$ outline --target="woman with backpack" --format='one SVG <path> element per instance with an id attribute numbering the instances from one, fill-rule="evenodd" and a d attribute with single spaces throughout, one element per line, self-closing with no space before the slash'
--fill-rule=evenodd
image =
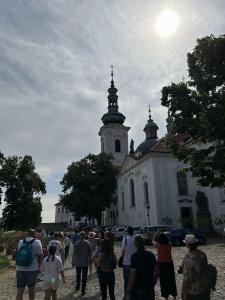
<path id="1" fill-rule="evenodd" d="M 159 274 L 160 280 L 161 296 L 163 297 L 167 300 L 170 294 L 171 295 L 172 295 L 174 299 L 175 300 L 177 295 L 177 290 L 175 277 L 174 266 L 171 253 L 172 247 L 166 235 L 162 232 L 157 232 L 152 241 L 153 244 L 157 250 L 157 255 L 158 265 L 160 272 L 160 276 Z"/>
<path id="2" fill-rule="evenodd" d="M 100 285 L 102 296 L 102 300 L 106 300 L 107 298 L 107 287 L 109 290 L 109 295 L 111 300 L 115 300 L 114 290 L 115 288 L 115 278 L 114 269 L 116 268 L 117 264 L 117 260 L 113 250 L 111 242 L 109 238 L 103 239 L 101 251 L 98 258 L 98 262 L 97 265 L 99 266 L 100 270 L 100 277 L 101 285 Z"/>
<path id="3" fill-rule="evenodd" d="M 63 265 L 61 259 L 57 254 L 56 256 L 57 247 L 54 245 L 50 245 L 48 251 L 49 252 L 48 256 L 44 258 L 41 269 L 44 273 L 43 283 L 43 287 L 45 291 L 45 300 L 50 300 L 52 296 L 52 300 L 56 300 L 57 298 L 57 290 L 59 285 L 59 281 L 60 281 L 59 275 L 62 275 L 61 276 L 63 283 L 65 283 L 65 279 Z"/>

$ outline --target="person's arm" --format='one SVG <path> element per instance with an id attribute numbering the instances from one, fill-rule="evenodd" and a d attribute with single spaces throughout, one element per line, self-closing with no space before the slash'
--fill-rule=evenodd
<path id="1" fill-rule="evenodd" d="M 153 237 L 152 241 L 157 242 L 159 235 L 161 231 L 159 228 L 155 233 Z"/>
<path id="2" fill-rule="evenodd" d="M 42 262 L 42 259 L 43 251 L 41 242 L 39 241 L 36 240 L 36 241 L 33 242 L 35 243 L 37 241 L 38 244 L 37 245 L 36 253 L 37 257 L 38 270 L 40 271 Z"/>
<path id="3" fill-rule="evenodd" d="M 65 278 L 64 271 L 61 271 L 60 273 L 62 280 L 64 284 L 66 283 Z"/>
<path id="4" fill-rule="evenodd" d="M 157 282 L 159 277 L 159 272 L 160 274 L 158 265 L 157 263 L 154 269 L 154 286 Z"/>
<path id="5" fill-rule="evenodd" d="M 121 255 L 124 256 L 126 251 L 126 247 L 125 236 L 122 241 L 122 244 Z"/>

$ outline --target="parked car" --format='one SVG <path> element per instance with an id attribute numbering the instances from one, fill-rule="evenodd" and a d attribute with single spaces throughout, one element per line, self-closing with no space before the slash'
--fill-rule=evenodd
<path id="1" fill-rule="evenodd" d="M 125 227 L 117 227 L 114 231 L 113 233 L 114 235 L 115 240 L 122 240 L 124 235 L 124 231 Z"/>
<path id="2" fill-rule="evenodd" d="M 163 225 L 154 225 L 150 226 L 144 226 L 142 229 L 142 234 L 145 241 L 145 244 L 151 244 L 153 238 L 156 232 L 159 230 L 165 233 L 167 233 L 171 231 L 171 228 L 167 226 Z"/>
<path id="3" fill-rule="evenodd" d="M 199 244 L 205 244 L 207 239 L 205 234 L 202 232 L 198 230 L 192 229 L 188 229 L 180 228 L 178 229 L 174 229 L 169 232 L 167 236 L 172 244 L 172 245 L 176 246 L 180 246 L 184 244 L 183 241 L 185 239 L 185 235 L 188 234 L 194 234 L 196 238 L 199 242 Z"/>
<path id="4" fill-rule="evenodd" d="M 133 233 L 134 235 L 139 234 L 143 233 L 142 232 L 142 230 L 141 226 L 132 226 L 134 231 Z M 125 228 L 123 232 L 123 235 L 126 236 L 127 234 L 127 228 Z"/>

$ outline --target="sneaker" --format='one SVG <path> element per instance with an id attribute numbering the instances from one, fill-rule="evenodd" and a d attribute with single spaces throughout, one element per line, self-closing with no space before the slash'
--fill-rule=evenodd
<path id="1" fill-rule="evenodd" d="M 85 295 L 85 291 L 82 291 L 81 296 L 84 296 Z"/>

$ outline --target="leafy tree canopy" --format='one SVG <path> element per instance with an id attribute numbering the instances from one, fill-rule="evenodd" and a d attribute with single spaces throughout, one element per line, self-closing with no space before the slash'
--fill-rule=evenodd
<path id="1" fill-rule="evenodd" d="M 61 200 L 66 208 L 67 207 L 78 216 L 87 216 L 91 218 L 95 218 L 100 225 L 101 219 L 101 214 L 104 209 L 109 206 L 112 201 L 112 197 L 116 187 L 116 177 L 118 170 L 111 162 L 111 156 L 104 153 L 97 155 L 90 154 L 79 161 L 73 163 L 67 168 L 67 172 L 64 176 L 61 182 L 64 194 L 60 196 Z"/>
<path id="2" fill-rule="evenodd" d="M 4 198 L 5 204 L 3 211 L 3 215 L 6 219 L 6 225 L 8 229 L 17 229 L 24 230 L 39 225 L 41 221 L 41 216 L 42 206 L 38 195 L 46 193 L 45 184 L 40 177 L 35 171 L 35 166 L 31 156 L 17 157 L 18 156 L 5 157 L 0 154 L 0 198 Z"/>
<path id="3" fill-rule="evenodd" d="M 170 127 L 170 134 L 168 141 L 174 155 L 179 159 L 190 165 L 189 169 L 202 186 L 224 186 L 225 180 L 225 35 L 217 37 L 211 35 L 197 40 L 197 44 L 193 51 L 187 54 L 188 71 L 190 80 L 186 82 L 173 83 L 169 86 L 163 87 L 162 92 L 162 105 L 168 107 L 172 127 Z M 190 137 L 191 143 L 177 144 L 175 136 L 183 133 Z"/>

